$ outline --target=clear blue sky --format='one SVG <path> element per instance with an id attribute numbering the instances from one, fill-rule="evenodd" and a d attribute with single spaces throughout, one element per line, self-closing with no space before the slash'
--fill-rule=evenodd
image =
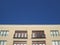
<path id="1" fill-rule="evenodd" d="M 60 0 L 0 0 L 0 24 L 60 24 Z"/>

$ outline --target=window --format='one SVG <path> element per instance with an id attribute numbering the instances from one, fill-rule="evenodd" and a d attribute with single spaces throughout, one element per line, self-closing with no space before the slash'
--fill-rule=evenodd
<path id="1" fill-rule="evenodd" d="M 32 41 L 32 45 L 46 45 L 46 42 L 44 41 Z"/>
<path id="2" fill-rule="evenodd" d="M 50 32 L 52 37 L 57 36 L 59 36 L 59 31 L 57 30 L 51 30 Z"/>
<path id="3" fill-rule="evenodd" d="M 14 41 L 13 45 L 27 45 L 26 41 Z"/>
<path id="4" fill-rule="evenodd" d="M 0 40 L 0 45 L 6 45 L 6 40 Z"/>
<path id="5" fill-rule="evenodd" d="M 27 36 L 27 31 L 15 31 L 14 38 L 20 38 L 18 39 L 22 38 L 25 38 L 26 40 Z"/>
<path id="6" fill-rule="evenodd" d="M 52 43 L 52 45 L 60 45 L 60 40 L 53 40 Z"/>
<path id="7" fill-rule="evenodd" d="M 35 38 L 45 38 L 45 36 L 44 31 L 32 31 L 32 36 L 33 40 Z"/>
<path id="8" fill-rule="evenodd" d="M 7 30 L 0 30 L 0 36 L 7 36 L 9 31 Z"/>

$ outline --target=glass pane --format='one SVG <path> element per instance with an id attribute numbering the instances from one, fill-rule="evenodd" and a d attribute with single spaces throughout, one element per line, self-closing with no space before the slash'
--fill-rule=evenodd
<path id="1" fill-rule="evenodd" d="M 56 35 L 57 37 L 59 35 L 57 30 Z"/>
<path id="2" fill-rule="evenodd" d="M 23 45 L 22 43 L 21 45 Z"/>
<path id="3" fill-rule="evenodd" d="M 33 33 L 33 37 L 35 37 L 35 33 Z"/>
<path id="4" fill-rule="evenodd" d="M 5 41 L 3 41 L 3 45 L 5 45 Z"/>
<path id="5" fill-rule="evenodd" d="M 4 45 L 6 45 L 6 41 L 5 40 Z"/>
<path id="6" fill-rule="evenodd" d="M 45 45 L 44 43 L 43 45 Z"/>
<path id="7" fill-rule="evenodd" d="M 4 45 L 4 43 L 5 42 L 1 41 L 1 45 Z"/>
<path id="8" fill-rule="evenodd" d="M 26 45 L 25 43 L 24 45 Z"/>
<path id="9" fill-rule="evenodd" d="M 20 37 L 20 33 L 18 33 L 18 37 Z"/>
<path id="10" fill-rule="evenodd" d="M 51 32 L 51 36 L 53 36 L 53 32 Z"/>
<path id="11" fill-rule="evenodd" d="M 36 45 L 38 45 L 37 43 Z"/>
<path id="12" fill-rule="evenodd" d="M 6 31 L 6 35 L 7 37 L 9 32 L 7 31 Z"/>
<path id="13" fill-rule="evenodd" d="M 3 36 L 3 31 L 1 31 L 1 36 Z"/>
<path id="14" fill-rule="evenodd" d="M 24 37 L 24 33 L 22 33 L 22 37 Z"/>
<path id="15" fill-rule="evenodd" d="M 4 30 L 4 36 L 6 36 L 6 32 Z"/>
<path id="16" fill-rule="evenodd" d="M 1 30 L 0 32 L 0 37 L 1 35 Z"/>
<path id="17" fill-rule="evenodd" d="M 60 45 L 60 41 L 59 40 L 59 45 Z"/>
<path id="18" fill-rule="evenodd" d="M 38 44 L 41 45 L 43 44 Z"/>
<path id="19" fill-rule="evenodd" d="M 16 44 L 19 45 L 21 44 Z"/>
<path id="20" fill-rule="evenodd" d="M 27 37 L 27 33 L 25 33 L 25 37 Z"/>
<path id="21" fill-rule="evenodd" d="M 56 41 L 56 45 L 58 45 L 58 41 Z"/>
<path id="22" fill-rule="evenodd" d="M 0 45 L 1 45 L 1 41 L 0 40 Z"/>
<path id="23" fill-rule="evenodd" d="M 23 37 L 25 37 L 25 33 L 23 33 Z"/>
<path id="24" fill-rule="evenodd" d="M 15 37 L 17 37 L 17 35 L 19 34 L 15 33 Z"/>
<path id="25" fill-rule="evenodd" d="M 52 45 L 55 45 L 55 42 L 53 40 Z"/>
<path id="26" fill-rule="evenodd" d="M 31 44 L 34 45 L 36 44 Z"/>
<path id="27" fill-rule="evenodd" d="M 56 36 L 56 32 L 54 32 L 54 36 Z"/>
<path id="28" fill-rule="evenodd" d="M 14 45 L 16 45 L 15 43 Z"/>

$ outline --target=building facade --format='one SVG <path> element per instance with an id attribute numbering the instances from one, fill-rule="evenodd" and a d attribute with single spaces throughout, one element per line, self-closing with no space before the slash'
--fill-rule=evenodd
<path id="1" fill-rule="evenodd" d="M 0 25 L 0 45 L 60 45 L 60 25 Z"/>

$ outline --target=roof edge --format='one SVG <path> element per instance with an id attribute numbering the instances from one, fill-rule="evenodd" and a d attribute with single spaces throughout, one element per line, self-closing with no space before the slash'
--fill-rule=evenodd
<path id="1" fill-rule="evenodd" d="M 60 25 L 60 24 L 0 24 L 1 25 Z"/>

